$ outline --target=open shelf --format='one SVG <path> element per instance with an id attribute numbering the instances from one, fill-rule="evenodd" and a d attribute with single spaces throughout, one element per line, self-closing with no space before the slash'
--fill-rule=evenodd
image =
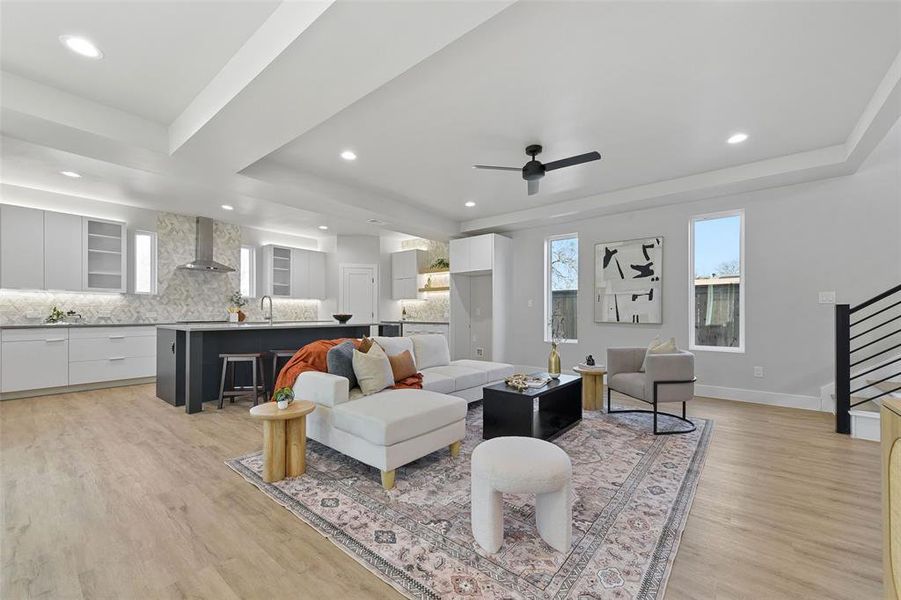
<path id="1" fill-rule="evenodd" d="M 88 248 L 88 252 L 107 254 L 110 254 L 121 255 L 121 251 L 109 250 L 98 249 L 92 248 Z"/>
<path id="2" fill-rule="evenodd" d="M 448 268 L 441 268 L 433 269 L 429 268 L 422 272 L 422 274 L 445 274 L 450 272 Z"/>
<path id="3" fill-rule="evenodd" d="M 441 287 L 423 287 L 419 288 L 419 292 L 434 292 L 449 291 L 449 286 L 443 286 Z"/>

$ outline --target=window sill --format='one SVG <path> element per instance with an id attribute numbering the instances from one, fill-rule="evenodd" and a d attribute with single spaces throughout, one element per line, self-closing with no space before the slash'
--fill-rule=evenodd
<path id="1" fill-rule="evenodd" d="M 715 352 L 726 353 L 741 354 L 745 353 L 744 347 L 728 347 L 706 346 L 701 346 L 689 345 L 689 351 L 708 352 Z"/>
<path id="2" fill-rule="evenodd" d="M 559 344 L 557 345 L 564 344 L 576 344 L 578 343 L 578 339 L 567 339 L 557 343 Z M 552 343 L 552 340 L 546 338 L 544 341 L 549 344 Z"/>

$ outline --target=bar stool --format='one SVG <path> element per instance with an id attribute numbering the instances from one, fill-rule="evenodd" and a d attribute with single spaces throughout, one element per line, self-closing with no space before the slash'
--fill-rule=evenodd
<path id="1" fill-rule="evenodd" d="M 271 382 L 272 388 L 270 391 L 270 397 L 275 390 L 274 390 L 278 376 L 279 370 L 278 365 L 279 359 L 287 358 L 290 359 L 296 352 L 296 350 L 270 350 L 269 352 L 272 356 L 272 375 Z"/>
<path id="2" fill-rule="evenodd" d="M 260 394 L 266 395 L 266 381 L 263 366 L 263 353 L 223 353 L 218 356 L 222 361 L 222 371 L 218 401 L 218 408 L 222 410 L 225 397 L 231 397 L 234 403 L 234 397 L 248 395 L 248 390 L 246 386 L 235 386 L 234 369 L 236 363 L 250 363 L 252 370 L 252 386 L 251 390 L 255 407 L 259 402 Z M 230 375 L 230 389 L 226 390 L 226 375 Z M 261 380 L 258 386 L 258 372 Z"/>

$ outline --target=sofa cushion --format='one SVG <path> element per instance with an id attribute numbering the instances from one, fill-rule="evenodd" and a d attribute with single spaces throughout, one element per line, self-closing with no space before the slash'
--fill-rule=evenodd
<path id="1" fill-rule="evenodd" d="M 450 357 L 447 339 L 444 335 L 436 334 L 411 335 L 410 337 L 414 346 L 414 358 L 417 366 L 420 371 L 427 368 L 437 366 L 446 366 L 450 364 Z"/>
<path id="2" fill-rule="evenodd" d="M 634 398 L 646 401 L 645 396 L 645 373 L 618 373 L 609 378 L 608 384 L 611 389 L 628 395 Z"/>
<path id="3" fill-rule="evenodd" d="M 477 370 L 484 370 L 487 374 L 488 382 L 492 382 L 501 380 L 513 374 L 514 370 L 513 365 L 495 362 L 466 359 L 461 359 L 450 362 L 451 366 L 458 366 L 465 367 Z"/>
<path id="4" fill-rule="evenodd" d="M 328 350 L 327 361 L 328 373 L 344 377 L 348 379 L 349 387 L 353 388 L 357 386 L 357 380 L 353 368 L 354 341 L 348 340 Z"/>
<path id="5" fill-rule="evenodd" d="M 387 356 L 379 346 L 374 344 L 366 354 L 355 349 L 353 355 L 353 368 L 360 387 L 364 395 L 370 395 L 392 386 L 395 382 L 390 363 Z"/>
<path id="6" fill-rule="evenodd" d="M 424 390 L 395 390 L 391 389 L 343 404 L 333 410 L 333 420 L 336 428 L 380 446 L 388 446 L 423 435 L 464 419 L 467 411 L 467 403 L 462 399 Z"/>
<path id="7" fill-rule="evenodd" d="M 455 383 L 453 378 L 429 370 L 421 371 L 423 378 L 422 384 L 424 390 L 448 394 L 454 392 L 456 388 Z"/>
<path id="8" fill-rule="evenodd" d="M 405 350 L 398 354 L 388 356 L 395 382 L 399 382 L 403 380 L 416 375 L 417 371 L 410 350 Z"/>
<path id="9" fill-rule="evenodd" d="M 466 389 L 478 386 L 484 385 L 488 382 L 487 373 L 488 372 L 462 366 L 456 366 L 449 365 L 445 366 L 436 366 L 423 371 L 424 374 L 426 371 L 448 377 L 454 379 L 454 391 Z"/>
<path id="10" fill-rule="evenodd" d="M 371 339 L 382 348 L 388 356 L 394 356 L 400 354 L 406 350 L 410 352 L 412 357 L 415 352 L 413 341 L 408 337 L 396 337 L 376 336 Z M 414 364 L 416 363 L 415 356 L 413 356 Z"/>

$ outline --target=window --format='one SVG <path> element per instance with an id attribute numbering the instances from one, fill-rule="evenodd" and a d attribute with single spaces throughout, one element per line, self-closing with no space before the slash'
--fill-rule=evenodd
<path id="1" fill-rule="evenodd" d="M 135 247 L 134 290 L 136 294 L 157 294 L 157 234 L 153 232 L 141 231 L 135 231 Z"/>
<path id="2" fill-rule="evenodd" d="M 255 252 L 255 248 L 251 246 L 242 246 L 240 252 L 240 292 L 246 298 L 251 298 L 256 296 L 255 273 L 256 269 Z"/>
<path id="3" fill-rule="evenodd" d="M 691 272 L 690 295 L 690 336 L 692 349 L 734 352 L 743 352 L 745 340 L 744 313 L 744 301 L 746 288 L 744 274 L 744 216 L 743 211 L 693 217 L 690 226 L 690 248 Z"/>
<path id="4" fill-rule="evenodd" d="M 578 275 L 578 237 L 574 233 L 548 238 L 545 245 L 546 265 L 545 288 L 546 292 L 545 303 L 545 341 L 577 342 L 577 317 Z"/>

